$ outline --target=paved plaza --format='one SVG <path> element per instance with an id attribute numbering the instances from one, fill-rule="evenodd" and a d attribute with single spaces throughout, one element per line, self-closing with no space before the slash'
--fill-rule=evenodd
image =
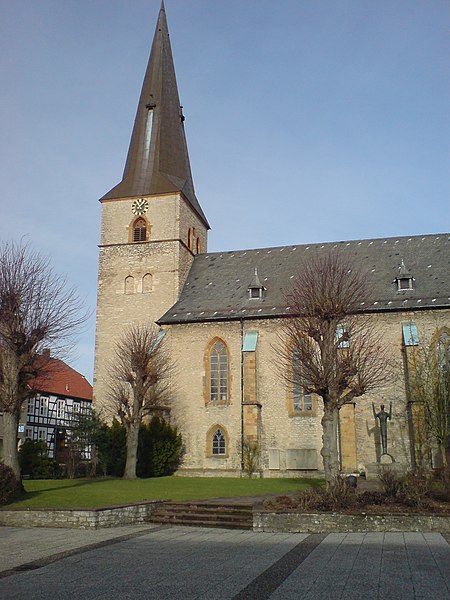
<path id="1" fill-rule="evenodd" d="M 417 598 L 443 600 L 450 600 L 450 548 L 446 539 L 437 533 L 387 533 L 277 534 L 219 529 L 157 526 L 132 526 L 99 530 L 38 529 L 0 528 L 0 599 L 5 600 L 14 599 L 51 600 L 162 599 L 235 600 L 330 599 L 376 599 L 397 600 Z"/>

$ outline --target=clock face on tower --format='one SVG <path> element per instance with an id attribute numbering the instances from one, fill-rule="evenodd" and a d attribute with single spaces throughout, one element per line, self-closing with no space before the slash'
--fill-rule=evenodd
<path id="1" fill-rule="evenodd" d="M 144 214 L 148 209 L 148 201 L 144 199 L 140 198 L 142 199 L 138 199 L 133 202 L 131 210 L 132 210 L 133 214 L 140 216 Z"/>

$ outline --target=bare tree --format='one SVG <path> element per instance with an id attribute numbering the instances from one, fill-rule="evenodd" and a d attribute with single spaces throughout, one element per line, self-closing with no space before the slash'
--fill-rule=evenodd
<path id="1" fill-rule="evenodd" d="M 279 347 L 281 372 L 289 385 L 303 388 L 304 394 L 316 394 L 322 398 L 324 411 L 322 419 L 323 437 L 322 454 L 327 486 L 332 484 L 339 472 L 338 447 L 338 421 L 339 409 L 356 398 L 384 384 L 389 377 L 388 360 L 380 334 L 375 329 L 373 319 L 361 312 L 361 306 L 367 299 L 367 286 L 365 278 L 352 263 L 337 253 L 328 253 L 322 256 L 316 256 L 302 265 L 291 289 L 286 295 L 290 316 L 283 320 L 279 336 Z"/>
<path id="2" fill-rule="evenodd" d="M 432 341 L 429 345 L 414 349 L 409 362 L 409 384 L 411 401 L 422 403 L 426 430 L 431 441 L 438 445 L 441 466 L 445 468 L 443 473 L 447 474 L 448 466 L 446 454 L 446 444 L 450 431 L 450 333 L 445 330 L 441 332 L 436 331 Z"/>
<path id="3" fill-rule="evenodd" d="M 87 313 L 83 312 L 82 303 L 73 288 L 68 287 L 65 278 L 55 274 L 50 265 L 49 260 L 31 249 L 28 244 L 5 243 L 0 250 L 0 409 L 3 413 L 3 428 L 4 462 L 12 468 L 17 478 L 20 479 L 20 469 L 18 460 L 17 445 L 18 424 L 23 403 L 33 394 L 32 382 L 38 377 L 50 376 L 51 363 L 49 359 L 50 354 L 43 350 L 50 350 L 53 355 L 60 356 L 72 346 L 77 328 L 87 319 Z"/>
<path id="4" fill-rule="evenodd" d="M 143 418 L 157 411 L 168 411 L 169 409 L 164 403 L 168 396 L 169 377 L 172 367 L 160 331 L 154 324 L 133 324 L 127 328 L 117 344 L 115 350 L 115 359 L 111 367 L 112 371 L 109 393 L 109 407 L 112 414 L 119 417 L 126 430 L 126 439 L 127 449 L 124 479 L 136 479 L 136 470 L 139 427 Z"/>

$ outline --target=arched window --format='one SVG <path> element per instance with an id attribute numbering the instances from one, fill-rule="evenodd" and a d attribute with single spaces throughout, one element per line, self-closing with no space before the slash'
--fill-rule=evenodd
<path id="1" fill-rule="evenodd" d="M 134 277 L 132 276 L 127 276 L 125 280 L 125 294 L 133 294 L 135 290 L 134 285 Z"/>
<path id="2" fill-rule="evenodd" d="M 148 273 L 144 275 L 142 282 L 142 293 L 148 293 L 152 291 L 153 289 L 153 279 L 152 274 Z"/>
<path id="3" fill-rule="evenodd" d="M 312 414 L 313 410 L 313 404 L 312 395 L 305 393 L 304 387 L 305 385 L 305 378 L 304 367 L 301 362 L 298 350 L 294 349 L 292 353 L 291 371 L 292 375 L 292 406 L 293 414 Z"/>
<path id="4" fill-rule="evenodd" d="M 221 458 L 228 457 L 230 444 L 228 434 L 224 426 L 218 423 L 216 423 L 209 428 L 206 438 L 206 456 L 209 458 Z"/>
<path id="5" fill-rule="evenodd" d="M 226 439 L 223 431 L 219 428 L 213 433 L 212 440 L 212 455 L 226 455 Z"/>
<path id="6" fill-rule="evenodd" d="M 200 238 L 197 238 L 196 243 L 196 253 L 199 254 L 201 253 L 201 242 Z"/>
<path id="7" fill-rule="evenodd" d="M 147 237 L 147 225 L 145 219 L 139 218 L 133 223 L 133 242 L 139 242 L 146 241 Z"/>
<path id="8" fill-rule="evenodd" d="M 226 346 L 221 340 L 217 340 L 212 347 L 209 354 L 209 401 L 213 402 L 215 401 L 224 402 L 228 402 L 228 352 Z"/>

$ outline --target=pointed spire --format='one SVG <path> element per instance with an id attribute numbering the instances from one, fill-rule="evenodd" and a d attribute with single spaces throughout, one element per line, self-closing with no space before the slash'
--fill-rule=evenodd
<path id="1" fill-rule="evenodd" d="M 252 280 L 249 286 L 250 289 L 254 288 L 255 289 L 262 289 L 263 287 L 260 281 L 258 274 L 257 268 L 255 267 L 254 271 L 254 275 Z"/>
<path id="2" fill-rule="evenodd" d="M 181 192 L 204 223 L 209 228 L 207 220 L 195 195 L 184 128 L 184 118 L 180 104 L 164 5 L 162 0 L 150 55 L 140 97 L 122 181 L 101 198 L 107 199 L 162 194 L 174 192 Z"/>
<path id="3" fill-rule="evenodd" d="M 252 280 L 249 285 L 248 290 L 248 297 L 251 299 L 262 299 L 266 288 L 262 284 L 259 278 L 257 268 L 254 268 L 254 274 Z"/>
<path id="4" fill-rule="evenodd" d="M 401 278 L 406 278 L 411 277 L 411 273 L 410 272 L 405 265 L 403 258 L 402 258 L 400 267 L 399 268 L 399 273 L 398 277 Z"/>

